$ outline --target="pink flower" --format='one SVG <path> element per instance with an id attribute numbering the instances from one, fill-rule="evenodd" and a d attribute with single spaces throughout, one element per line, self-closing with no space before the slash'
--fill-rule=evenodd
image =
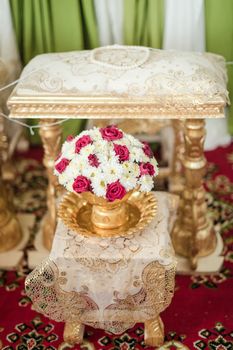
<path id="1" fill-rule="evenodd" d="M 121 199 L 125 196 L 126 192 L 126 189 L 121 184 L 118 179 L 118 181 L 114 182 L 110 184 L 108 184 L 106 193 L 106 197 L 108 201 L 112 202 L 117 199 Z"/>
<path id="2" fill-rule="evenodd" d="M 148 163 L 141 163 L 140 166 L 140 175 L 149 175 L 153 176 L 155 174 L 155 170 L 153 165 L 151 163 L 147 162 Z"/>
<path id="3" fill-rule="evenodd" d="M 85 191 L 90 191 L 91 183 L 89 179 L 84 176 L 80 175 L 74 181 L 73 186 L 73 190 L 78 193 L 87 192 Z"/>
<path id="4" fill-rule="evenodd" d="M 121 132 L 116 126 L 112 125 L 113 126 L 108 126 L 104 128 L 100 128 L 100 132 L 102 136 L 102 138 L 108 141 L 111 141 L 121 139 L 123 136 L 122 130 Z"/>
<path id="5" fill-rule="evenodd" d="M 128 148 L 124 145 L 122 145 L 114 144 L 114 150 L 117 156 L 118 156 L 120 161 L 124 161 L 129 160 L 129 152 Z"/>
<path id="6" fill-rule="evenodd" d="M 75 146 L 75 152 L 78 153 L 79 153 L 82 148 L 91 143 L 92 143 L 92 141 L 89 135 L 85 135 L 83 136 L 76 141 Z"/>
<path id="7" fill-rule="evenodd" d="M 68 135 L 66 139 L 67 142 L 69 142 L 73 140 L 75 138 L 71 135 Z"/>
<path id="8" fill-rule="evenodd" d="M 55 165 L 55 168 L 59 173 L 63 173 L 67 166 L 68 166 L 70 162 L 71 161 L 65 158 L 63 158 Z"/>
<path id="9" fill-rule="evenodd" d="M 143 144 L 143 150 L 146 156 L 150 157 L 151 158 L 153 157 L 153 153 L 148 143 L 146 142 L 142 142 Z"/>
<path id="10" fill-rule="evenodd" d="M 94 154 L 90 154 L 88 157 L 88 161 L 90 165 L 94 167 L 98 167 L 100 164 L 100 163 L 96 155 Z"/>

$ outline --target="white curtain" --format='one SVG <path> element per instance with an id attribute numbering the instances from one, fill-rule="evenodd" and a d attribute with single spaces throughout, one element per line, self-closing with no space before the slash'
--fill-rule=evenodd
<path id="1" fill-rule="evenodd" d="M 165 0 L 165 25 L 164 30 L 163 49 L 173 49 L 191 51 L 205 51 L 205 34 L 204 11 L 204 0 Z"/>
<path id="2" fill-rule="evenodd" d="M 165 0 L 165 17 L 164 21 L 165 25 L 164 30 L 163 49 L 173 49 L 189 51 L 205 51 L 205 15 L 204 0 Z M 227 124 L 225 119 L 208 119 L 206 122 L 207 133 L 205 145 L 205 150 L 210 150 L 222 145 L 230 144 L 231 138 L 227 131 Z M 172 138 L 168 135 L 169 131 L 165 131 L 164 137 L 169 140 Z"/>
<path id="3" fill-rule="evenodd" d="M 15 34 L 12 22 L 9 0 L 0 0 L 0 59 L 5 63 L 8 68 L 10 76 L 10 80 L 16 79 L 20 72 L 21 66 L 18 50 L 17 48 Z"/>
<path id="4" fill-rule="evenodd" d="M 100 42 L 101 46 L 115 44 L 123 44 L 123 0 L 95 0 L 95 10 L 97 19 Z"/>
<path id="5" fill-rule="evenodd" d="M 20 73 L 21 69 L 21 64 L 18 49 L 16 44 L 16 40 L 12 20 L 10 7 L 9 0 L 0 0 L 0 59 L 5 65 L 7 69 L 7 81 L 4 83 L 9 83 L 17 79 Z M 12 145 L 17 143 L 17 149 L 24 149 L 28 148 L 28 143 L 23 137 L 18 141 L 23 129 L 22 126 L 16 124 L 11 122 L 5 121 L 6 131 L 9 137 L 12 141 Z M 2 108 L 4 113 L 8 113 L 6 106 L 6 102 L 9 95 L 13 87 L 12 87 L 0 92 L 2 100 Z"/>

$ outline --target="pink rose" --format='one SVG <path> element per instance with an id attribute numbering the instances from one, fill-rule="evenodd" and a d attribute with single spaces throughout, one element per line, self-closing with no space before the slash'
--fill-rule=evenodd
<path id="1" fill-rule="evenodd" d="M 80 175 L 74 181 L 73 186 L 73 190 L 78 193 L 87 192 L 85 191 L 90 191 L 90 187 L 91 183 L 89 179 L 84 176 Z"/>
<path id="2" fill-rule="evenodd" d="M 114 144 L 114 150 L 117 156 L 118 156 L 120 161 L 124 161 L 129 160 L 129 152 L 128 148 L 124 145 L 122 145 Z"/>
<path id="3" fill-rule="evenodd" d="M 71 161 L 65 158 L 63 158 L 55 165 L 55 168 L 59 173 L 63 173 L 67 166 L 68 166 L 70 162 Z"/>
<path id="4" fill-rule="evenodd" d="M 146 156 L 150 157 L 151 158 L 153 157 L 153 153 L 148 143 L 146 142 L 142 142 L 143 144 L 143 150 Z"/>
<path id="5" fill-rule="evenodd" d="M 69 142 L 73 140 L 75 138 L 71 135 L 68 135 L 66 139 L 67 142 Z"/>
<path id="6" fill-rule="evenodd" d="M 155 170 L 153 165 L 151 163 L 147 162 L 148 163 L 141 163 L 140 166 L 140 175 L 149 175 L 153 176 L 155 174 Z"/>
<path id="7" fill-rule="evenodd" d="M 82 148 L 91 143 L 92 143 L 92 141 L 89 135 L 85 135 L 83 136 L 76 141 L 75 146 L 75 152 L 78 153 L 79 153 Z"/>
<path id="8" fill-rule="evenodd" d="M 90 154 L 88 157 L 88 161 L 90 165 L 94 167 L 98 167 L 100 164 L 100 163 L 96 155 L 94 154 Z"/>
<path id="9" fill-rule="evenodd" d="M 108 184 L 106 193 L 106 197 L 108 200 L 108 201 L 112 202 L 117 199 L 121 199 L 125 196 L 126 192 L 126 189 L 121 184 L 118 179 L 118 181 L 114 182 L 115 183 Z"/>
<path id="10" fill-rule="evenodd" d="M 100 131 L 101 134 L 103 139 L 108 140 L 106 141 L 111 141 L 121 139 L 123 136 L 122 130 L 121 132 L 116 126 L 112 125 L 113 126 L 108 126 L 104 128 L 101 128 Z"/>

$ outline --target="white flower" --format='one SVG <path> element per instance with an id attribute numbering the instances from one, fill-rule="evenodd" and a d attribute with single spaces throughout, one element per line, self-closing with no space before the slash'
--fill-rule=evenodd
<path id="1" fill-rule="evenodd" d="M 152 189 L 154 185 L 153 177 L 152 177 L 149 175 L 144 175 L 140 177 L 139 181 L 140 187 L 140 191 L 145 192 L 150 192 Z"/>
<path id="2" fill-rule="evenodd" d="M 107 188 L 107 183 L 104 174 L 101 175 L 96 177 L 92 179 L 92 186 L 94 193 L 98 196 L 105 197 Z"/>
<path id="3" fill-rule="evenodd" d="M 62 185 L 66 184 L 68 182 L 69 178 L 69 176 L 68 178 L 65 172 L 64 172 L 60 174 L 59 175 L 59 183 Z"/>
<path id="4" fill-rule="evenodd" d="M 73 189 L 73 181 L 69 181 L 65 186 L 67 190 L 71 192 L 75 192 Z"/>
<path id="5" fill-rule="evenodd" d="M 75 153 L 75 144 L 74 140 L 70 141 L 65 141 L 62 147 L 62 153 L 64 157 L 71 160 L 74 157 Z"/>
<path id="6" fill-rule="evenodd" d="M 88 178 L 92 181 L 93 179 L 101 176 L 101 171 L 100 167 L 96 168 L 98 167 L 94 167 L 92 166 L 88 165 L 82 169 L 82 175 L 87 177 Z"/>
<path id="7" fill-rule="evenodd" d="M 136 177 L 137 178 L 140 174 L 140 169 L 138 164 L 137 163 L 133 163 L 129 161 L 126 161 L 122 163 L 123 172 L 126 173 L 124 172 L 130 173 L 128 174 L 132 177 Z"/>
<path id="8" fill-rule="evenodd" d="M 129 158 L 131 162 L 135 162 L 133 161 L 139 162 L 143 162 L 145 161 L 145 157 L 147 158 L 149 158 L 145 156 L 144 152 L 141 147 L 133 147 L 128 151 L 130 151 L 130 155 Z"/>
<path id="9" fill-rule="evenodd" d="M 129 191 L 135 188 L 137 184 L 137 178 L 133 177 L 132 176 L 129 172 L 124 172 L 121 176 L 120 181 L 123 186 L 124 186 L 127 191 Z"/>
<path id="10" fill-rule="evenodd" d="M 73 180 L 79 175 L 81 174 L 79 166 L 80 166 L 80 164 L 78 167 L 79 161 L 78 163 L 76 159 L 73 159 L 67 167 L 65 171 L 66 175 L 69 178 L 67 179 Z M 82 163 L 81 163 L 81 167 L 82 167 Z"/>
<path id="11" fill-rule="evenodd" d="M 86 157 L 86 158 L 91 154 L 95 152 L 95 145 L 93 144 L 89 144 L 81 148 L 81 149 L 79 153 L 80 156 L 82 157 Z"/>
<path id="12" fill-rule="evenodd" d="M 116 157 L 112 159 L 109 159 L 105 164 L 101 165 L 101 169 L 108 183 L 111 183 L 116 181 L 120 179 L 123 172 L 123 170 L 121 164 L 118 162 Z"/>
<path id="13" fill-rule="evenodd" d="M 137 147 L 142 148 L 143 145 L 142 144 L 140 140 L 139 140 L 135 137 L 129 134 L 125 134 L 125 138 L 127 139 L 131 146 L 131 147 L 133 146 Z"/>

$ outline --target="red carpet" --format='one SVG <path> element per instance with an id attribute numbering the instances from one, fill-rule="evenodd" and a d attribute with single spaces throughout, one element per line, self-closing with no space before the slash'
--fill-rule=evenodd
<path id="1" fill-rule="evenodd" d="M 221 272 L 213 276 L 203 276 L 193 277 L 177 276 L 175 296 L 171 305 L 162 315 L 165 326 L 166 335 L 165 344 L 161 349 L 194 349 L 233 350 L 233 224 L 233 144 L 226 148 L 220 148 L 206 154 L 209 161 L 208 172 L 206 179 L 206 186 L 209 192 L 208 197 L 209 206 L 216 224 L 220 225 L 221 232 L 225 245 L 224 253 L 225 259 Z M 31 303 L 25 295 L 23 287 L 25 274 L 27 274 L 26 255 L 25 262 L 19 272 L 10 272 L 0 271 L 0 349 L 36 350 L 51 349 L 80 349 L 80 346 L 72 347 L 62 341 L 63 324 L 59 324 L 44 317 L 31 310 Z M 119 336 L 115 336 L 86 326 L 85 342 L 81 349 L 106 349 L 116 350 L 141 349 L 145 348 L 143 341 L 143 324 L 137 324 L 134 328 Z M 31 164 L 31 173 L 23 172 L 20 176 L 15 189 L 18 196 L 30 188 L 33 183 L 36 191 L 31 199 L 29 210 L 35 212 L 39 220 L 44 211 L 45 203 L 44 199 L 45 179 L 41 176 L 42 169 L 40 165 L 35 168 L 35 164 Z M 36 188 L 40 188 L 40 193 Z"/>

